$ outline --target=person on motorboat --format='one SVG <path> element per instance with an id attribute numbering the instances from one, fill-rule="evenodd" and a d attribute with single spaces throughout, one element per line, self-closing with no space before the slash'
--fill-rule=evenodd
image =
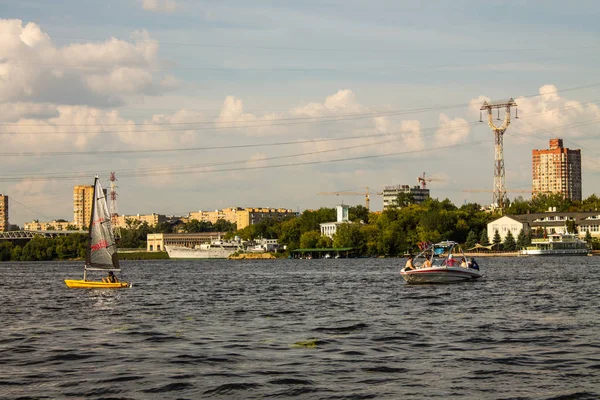
<path id="1" fill-rule="evenodd" d="M 413 264 L 413 256 L 412 254 L 408 254 L 407 256 L 407 260 L 405 265 L 404 270 L 414 270 L 415 268 Z"/>
<path id="2" fill-rule="evenodd" d="M 117 283 L 118 281 L 117 277 L 114 275 L 113 271 L 109 271 L 108 276 L 104 278 L 102 278 L 102 281 L 106 283 Z"/>
<path id="3" fill-rule="evenodd" d="M 479 270 L 479 266 L 475 260 L 474 258 L 470 258 L 469 262 L 468 263 L 468 268 L 473 268 L 471 269 Z"/>
<path id="4" fill-rule="evenodd" d="M 464 268 L 467 268 L 468 267 L 466 259 L 463 257 L 461 261 L 461 262 L 460 266 Z"/>
<path id="5" fill-rule="evenodd" d="M 431 257 L 432 256 L 427 256 L 429 257 L 426 257 L 424 262 L 423 263 L 421 267 L 424 268 L 430 268 L 432 266 Z"/>
<path id="6" fill-rule="evenodd" d="M 454 259 L 452 254 L 450 254 L 445 262 L 445 265 L 451 267 L 455 266 L 456 260 Z"/>

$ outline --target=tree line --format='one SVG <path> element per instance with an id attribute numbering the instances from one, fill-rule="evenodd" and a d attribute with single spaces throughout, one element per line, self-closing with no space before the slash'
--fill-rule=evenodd
<path id="1" fill-rule="evenodd" d="M 449 200 L 429 199 L 421 204 L 414 204 L 409 196 L 403 195 L 398 198 L 397 206 L 375 213 L 360 205 L 349 207 L 349 223 L 340 225 L 333 239 L 320 235 L 320 224 L 337 220 L 334 207 L 303 211 L 298 217 L 291 216 L 282 220 L 266 219 L 238 230 L 235 223 L 219 220 L 214 223 L 193 220 L 177 227 L 169 222 L 150 226 L 145 222 L 127 220 L 127 227 L 119 230 L 118 246 L 122 248 L 145 248 L 148 233 L 197 232 L 227 232 L 226 238 L 237 236 L 247 240 L 262 238 L 275 239 L 289 251 L 301 248 L 335 248 L 352 247 L 357 255 L 374 256 L 395 256 L 418 251 L 418 243 L 451 240 L 464 244 L 468 250 L 478 244 L 485 246 L 493 245 L 494 250 L 514 251 L 531 243 L 532 237 L 541 237 L 544 231 L 525 232 L 521 231 L 516 238 L 509 232 L 503 241 L 498 232 L 494 232 L 490 243 L 486 225 L 500 214 L 482 211 L 481 206 L 472 202 L 458 207 Z M 23 247 L 7 242 L 0 243 L 0 260 L 35 261 L 84 258 L 88 235 L 80 233 L 68 236 L 53 238 L 34 238 Z M 509 204 L 506 213 L 517 214 L 543 212 L 554 206 L 560 212 L 588 211 L 597 210 L 600 205 L 600 199 L 593 195 L 581 202 L 568 201 L 557 195 L 540 195 L 531 200 L 518 198 Z M 593 240 L 588 232 L 585 239 L 594 248 L 600 248 L 600 242 Z M 566 225 L 570 232 L 576 232 L 578 227 L 571 221 Z"/>

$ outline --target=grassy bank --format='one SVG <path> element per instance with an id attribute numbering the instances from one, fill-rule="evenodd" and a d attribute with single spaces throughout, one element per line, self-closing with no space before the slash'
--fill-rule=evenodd
<path id="1" fill-rule="evenodd" d="M 142 251 L 138 252 L 134 252 L 118 253 L 119 260 L 152 260 L 169 259 L 168 252 L 151 252 Z"/>

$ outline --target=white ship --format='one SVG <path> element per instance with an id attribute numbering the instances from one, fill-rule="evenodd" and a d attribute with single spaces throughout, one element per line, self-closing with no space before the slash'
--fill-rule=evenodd
<path id="1" fill-rule="evenodd" d="M 171 259 L 225 259 L 237 251 L 243 251 L 244 247 L 242 241 L 236 238 L 236 240 L 226 241 L 228 240 L 218 239 L 214 240 L 209 243 L 197 245 L 193 248 L 182 246 L 169 246 L 165 245 L 165 249 Z"/>
<path id="2" fill-rule="evenodd" d="M 528 255 L 588 255 L 589 250 L 586 242 L 580 239 L 574 234 L 550 234 L 547 238 L 539 239 L 532 239 L 532 244 L 519 251 L 519 255 L 527 256 Z"/>

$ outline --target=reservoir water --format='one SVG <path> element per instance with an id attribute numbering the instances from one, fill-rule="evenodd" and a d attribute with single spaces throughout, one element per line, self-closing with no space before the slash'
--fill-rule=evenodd
<path id="1" fill-rule="evenodd" d="M 227 399 L 297 398 L 314 399 L 600 399 L 600 256 L 552 258 L 478 258 L 484 277 L 482 281 L 445 285 L 407 285 L 398 274 L 402 259 L 356 259 L 235 261 L 221 260 L 124 262 L 121 277 L 135 283 L 132 289 L 108 290 L 68 289 L 62 280 L 82 278 L 82 262 L 0 263 L 0 399 L 18 398 Z"/>

